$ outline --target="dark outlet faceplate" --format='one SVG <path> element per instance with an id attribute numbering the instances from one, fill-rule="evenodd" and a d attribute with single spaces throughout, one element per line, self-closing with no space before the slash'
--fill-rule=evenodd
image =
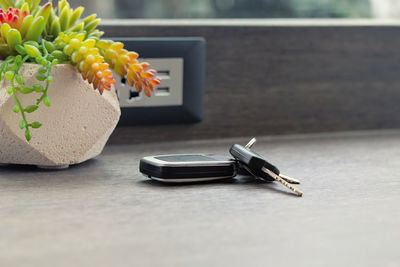
<path id="1" fill-rule="evenodd" d="M 202 121 L 203 115 L 203 103 L 204 89 L 205 67 L 205 39 L 200 37 L 178 37 L 174 38 L 111 38 L 112 40 L 123 42 L 126 49 L 138 52 L 141 58 L 183 58 L 183 88 L 181 105 L 167 106 L 135 107 L 121 107 L 122 112 L 119 126 L 154 124 L 193 123 Z"/>

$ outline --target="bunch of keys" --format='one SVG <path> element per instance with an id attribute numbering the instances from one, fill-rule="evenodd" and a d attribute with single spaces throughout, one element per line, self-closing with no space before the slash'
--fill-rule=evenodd
<path id="1" fill-rule="evenodd" d="M 251 150 L 256 141 L 253 137 L 247 145 L 243 146 L 235 143 L 230 149 L 230 153 L 234 158 L 210 154 L 179 154 L 152 156 L 141 159 L 140 164 L 140 170 L 145 176 L 158 181 L 169 183 L 182 183 L 218 180 L 232 178 L 236 175 L 238 170 L 242 170 L 255 177 L 268 181 L 277 181 L 292 191 L 298 196 L 302 196 L 302 192 L 292 185 L 295 184 L 300 184 L 300 181 L 280 173 L 279 169 L 270 163 L 258 154 Z"/>
<path id="2" fill-rule="evenodd" d="M 230 153 L 237 161 L 240 166 L 252 175 L 261 179 L 269 181 L 277 181 L 292 191 L 299 196 L 302 196 L 303 193 L 291 184 L 300 184 L 300 181 L 280 173 L 279 169 L 270 163 L 258 154 L 251 150 L 251 148 L 257 140 L 254 137 L 246 146 L 242 146 L 238 144 L 234 144 L 230 149 Z"/>

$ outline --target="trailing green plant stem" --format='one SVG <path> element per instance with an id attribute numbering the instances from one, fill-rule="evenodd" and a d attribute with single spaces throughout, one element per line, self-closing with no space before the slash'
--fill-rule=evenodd
<path id="1" fill-rule="evenodd" d="M 25 137 L 28 142 L 32 139 L 31 128 L 40 128 L 42 124 L 36 121 L 28 124 L 27 113 L 31 113 L 35 111 L 39 108 L 39 104 L 43 102 L 45 106 L 50 106 L 51 102 L 47 94 L 52 77 L 51 74 L 52 67 L 58 63 L 58 60 L 47 50 L 45 40 L 42 40 L 42 45 L 40 46 L 35 42 L 26 42 L 24 46 L 20 45 L 17 50 L 20 55 L 14 56 L 9 56 L 3 63 L 0 68 L 0 79 L 4 73 L 5 78 L 9 80 L 11 85 L 7 92 L 14 97 L 16 104 L 13 108 L 14 113 L 21 113 L 22 120 L 20 122 L 19 127 L 25 130 Z M 45 88 L 39 84 L 35 84 L 31 86 L 26 86 L 23 77 L 19 72 L 20 69 L 27 60 L 35 62 L 41 65 L 35 78 L 41 82 L 45 82 Z M 30 105 L 24 108 L 18 96 L 18 92 L 24 94 L 29 94 L 34 92 L 42 94 L 36 101 L 36 105 Z"/>
<path id="2" fill-rule="evenodd" d="M 21 129 L 25 129 L 25 137 L 27 141 L 30 141 L 32 136 L 30 132 L 29 127 L 33 125 L 32 124 L 28 124 L 25 113 L 25 110 L 22 105 L 17 95 L 18 86 L 17 88 L 15 85 L 14 80 L 16 79 L 16 75 L 15 74 L 17 74 L 21 67 L 26 61 L 29 57 L 30 56 L 25 56 L 21 62 L 16 66 L 18 66 L 15 71 L 15 73 L 12 78 L 10 81 L 10 83 L 12 90 L 12 94 L 17 104 L 18 108 L 14 108 L 14 112 L 19 113 L 17 112 L 21 112 L 22 120 L 19 125 Z"/>

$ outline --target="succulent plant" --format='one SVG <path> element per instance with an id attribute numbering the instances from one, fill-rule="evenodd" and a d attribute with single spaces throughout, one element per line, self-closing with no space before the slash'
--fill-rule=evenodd
<path id="1" fill-rule="evenodd" d="M 149 97 L 155 86 L 160 84 L 161 80 L 156 75 L 156 70 L 148 69 L 149 63 L 138 61 L 138 54 L 124 49 L 123 43 L 100 39 L 104 33 L 96 28 L 100 21 L 95 13 L 81 19 L 84 10 L 82 6 L 73 9 L 66 0 L 59 1 L 55 9 L 51 2 L 41 5 L 39 0 L 0 0 L 0 59 L 4 61 L 0 66 L 0 80 L 7 79 L 11 83 L 6 92 L 15 98 L 16 104 L 13 108 L 14 112 L 21 114 L 20 128 L 24 130 L 27 142 L 32 138 L 31 130 L 43 126 L 40 122 L 28 122 L 27 115 L 38 109 L 41 102 L 46 106 L 50 106 L 51 102 L 47 94 L 52 79 L 51 72 L 52 67 L 59 63 L 66 63 L 74 65 L 81 74 L 83 79 L 87 80 L 101 94 L 106 90 L 110 90 L 115 81 L 113 73 L 121 77 L 125 77 L 130 86 L 135 86 L 139 92 L 143 90 Z M 19 73 L 20 69 L 25 62 L 33 62 L 41 65 L 36 76 L 38 83 L 31 86 L 26 86 L 23 77 Z M 22 106 L 19 100 L 20 94 L 38 93 L 39 97 L 35 103 L 26 107 Z"/>
<path id="2" fill-rule="evenodd" d="M 122 77 L 126 76 L 127 81 L 130 86 L 135 86 L 139 93 L 143 88 L 146 95 L 150 96 L 155 86 L 160 84 L 161 80 L 155 76 L 156 71 L 152 69 L 145 70 L 150 66 L 147 62 L 139 62 L 137 59 L 139 55 L 135 52 L 130 52 L 123 48 L 123 43 L 119 42 L 115 42 L 108 40 L 100 40 L 96 43 L 96 47 L 100 50 L 101 55 L 103 55 L 105 60 L 116 73 L 118 75 Z"/>

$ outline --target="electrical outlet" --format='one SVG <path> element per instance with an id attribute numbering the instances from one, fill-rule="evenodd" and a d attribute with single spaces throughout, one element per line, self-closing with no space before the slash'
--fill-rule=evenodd
<path id="1" fill-rule="evenodd" d="M 139 93 L 134 86 L 133 88 L 127 84 L 125 78 L 121 79 L 115 75 L 117 82 L 115 86 L 117 90 L 120 104 L 121 107 L 145 107 L 178 106 L 182 105 L 183 101 L 183 58 L 144 58 L 140 61 L 145 61 L 149 63 L 152 69 L 157 70 L 157 76 L 163 81 L 160 85 L 155 87 L 152 97 L 147 97 L 143 91 Z"/>
<path id="2" fill-rule="evenodd" d="M 191 123 L 201 121 L 203 116 L 203 103 L 205 71 L 205 42 L 204 38 L 198 37 L 137 38 L 121 37 L 111 39 L 125 43 L 126 49 L 138 52 L 142 60 L 149 62 L 151 68 L 158 71 L 157 76 L 161 77 L 162 83 L 156 87 L 150 98 L 146 96 L 143 92 L 139 93 L 136 90 L 125 83 L 124 79 L 117 79 L 116 87 L 119 92 L 119 98 L 121 109 L 121 116 L 119 125 L 159 124 L 178 123 Z"/>

